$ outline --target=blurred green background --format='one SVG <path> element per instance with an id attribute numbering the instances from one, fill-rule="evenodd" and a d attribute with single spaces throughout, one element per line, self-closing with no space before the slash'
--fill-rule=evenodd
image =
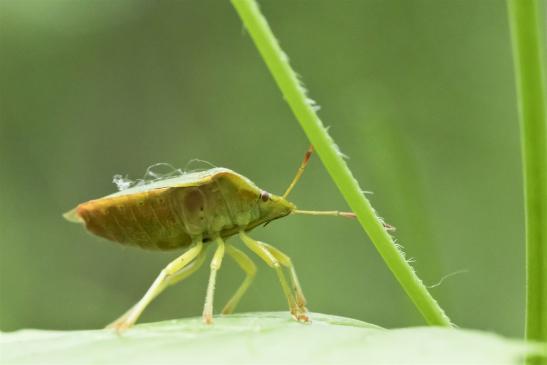
<path id="1" fill-rule="evenodd" d="M 62 329 L 96 328 L 107 324 L 138 300 L 164 265 L 177 254 L 128 249 L 87 234 L 80 226 L 63 221 L 61 214 L 78 203 L 114 192 L 113 174 L 140 178 L 148 165 L 165 161 L 181 167 L 195 157 L 238 171 L 272 192 L 282 193 L 293 176 L 308 143 L 228 1 L 122 0 L 113 1 L 1 0 L 0 5 L 0 113 L 0 330 L 13 330 L 26 327 Z M 262 8 L 294 66 L 321 107 L 320 115 L 344 153 L 349 156 L 349 165 L 382 217 L 397 228 L 396 237 L 428 286 L 437 283 L 443 275 L 464 270 L 430 290 L 458 326 L 491 330 L 518 337 L 523 331 L 524 291 L 524 248 L 518 125 L 505 1 L 459 1 L 262 1 Z M 356 222 L 343 219 L 298 216 L 286 218 L 254 231 L 252 236 L 278 246 L 293 258 L 312 311 L 348 316 L 388 327 L 425 324 Z M 146 310 L 141 321 L 153 321 L 201 314 L 208 272 L 207 268 L 165 293 Z M 291 197 L 303 209 L 344 209 L 348 208 L 316 157 Z M 273 272 L 260 262 L 256 281 L 240 305 L 239 311 L 285 310 L 285 302 Z M 244 274 L 227 258 L 219 276 L 216 299 L 217 310 L 242 280 Z"/>

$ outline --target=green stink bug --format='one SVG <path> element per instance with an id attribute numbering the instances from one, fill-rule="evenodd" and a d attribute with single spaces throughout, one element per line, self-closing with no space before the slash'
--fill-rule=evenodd
<path id="1" fill-rule="evenodd" d="M 146 249 L 165 250 L 188 248 L 185 252 L 165 267 L 139 302 L 107 327 L 123 330 L 133 325 L 150 302 L 167 287 L 181 281 L 197 270 L 205 260 L 205 246 L 213 242 L 217 245 L 210 267 L 211 269 L 203 313 L 203 322 L 212 324 L 213 312 L 213 299 L 216 276 L 225 253 L 232 257 L 246 273 L 244 281 L 222 310 L 223 314 L 232 313 L 254 278 L 257 267 L 246 254 L 230 244 L 225 244 L 224 239 L 237 234 L 246 246 L 276 271 L 292 315 L 297 321 L 308 322 L 306 301 L 291 260 L 287 255 L 269 244 L 252 239 L 247 232 L 258 226 L 291 214 L 300 214 L 354 217 L 354 213 L 333 211 L 309 211 L 297 210 L 295 205 L 287 200 L 288 195 L 302 175 L 312 153 L 310 146 L 294 178 L 282 196 L 277 196 L 259 188 L 247 178 L 229 169 L 217 168 L 182 175 L 128 188 L 107 196 L 80 204 L 63 215 L 68 221 L 83 223 L 88 231 L 109 240 Z M 291 286 L 287 281 L 284 269 L 288 269 Z"/>

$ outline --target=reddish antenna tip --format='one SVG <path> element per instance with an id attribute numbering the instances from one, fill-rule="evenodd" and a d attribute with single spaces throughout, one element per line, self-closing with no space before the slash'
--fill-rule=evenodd
<path id="1" fill-rule="evenodd" d="M 285 199 L 294 187 L 302 175 L 310 159 L 313 152 L 313 147 L 311 144 L 305 154 L 304 158 L 300 166 L 299 167 L 295 176 L 291 182 L 289 186 L 285 192 L 282 197 Z"/>
<path id="2" fill-rule="evenodd" d="M 308 149 L 305 154 L 304 161 L 303 159 L 303 164 L 306 164 L 309 160 L 311 157 L 313 153 L 313 145 L 310 145 Z"/>

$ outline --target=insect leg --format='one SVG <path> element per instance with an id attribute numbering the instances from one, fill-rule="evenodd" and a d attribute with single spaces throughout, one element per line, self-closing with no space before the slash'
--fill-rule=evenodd
<path id="1" fill-rule="evenodd" d="M 167 286 L 173 285 L 185 279 L 198 270 L 203 264 L 206 258 L 206 251 L 204 248 L 199 254 L 195 260 L 169 278 Z M 126 321 L 128 317 L 136 305 L 134 305 L 125 313 L 114 322 L 107 327 L 115 327 L 114 323 L 120 323 Z M 161 292 L 156 292 L 154 297 L 151 300 L 155 299 Z"/>
<path id="2" fill-rule="evenodd" d="M 201 241 L 200 241 L 176 259 L 171 262 L 164 268 L 139 302 L 132 307 L 129 311 L 118 319 L 107 326 L 107 328 L 113 328 L 119 331 L 123 331 L 133 325 L 151 301 L 165 289 L 170 283 L 171 279 L 198 256 L 202 250 L 203 245 Z"/>
<path id="3" fill-rule="evenodd" d="M 220 269 L 222 261 L 225 251 L 225 244 L 222 238 L 219 235 L 215 240 L 218 246 L 214 254 L 210 267 L 211 270 L 208 284 L 205 303 L 202 317 L 204 323 L 208 324 L 212 324 L 213 320 L 213 301 L 217 271 Z"/>
<path id="4" fill-rule="evenodd" d="M 294 266 L 290 257 L 275 247 L 266 243 L 261 242 L 272 254 L 282 265 L 289 269 L 291 279 L 293 287 L 295 292 L 296 300 L 297 305 L 305 310 L 306 300 L 299 282 Z"/>
<path id="5" fill-rule="evenodd" d="M 195 272 L 201 267 L 204 262 L 206 258 L 206 251 L 204 248 L 199 254 L 196 259 L 179 271 L 171 276 L 168 281 L 167 286 L 173 285 L 185 279 Z M 109 327 L 115 328 L 117 323 L 121 323 L 127 320 L 132 311 L 136 306 L 136 304 L 127 311 L 115 321 L 108 326 Z M 160 293 L 159 290 L 151 300 L 155 299 Z"/>
<path id="6" fill-rule="evenodd" d="M 279 261 L 262 242 L 253 239 L 244 232 L 240 230 L 239 235 L 243 242 L 256 254 L 266 262 L 271 267 L 275 269 L 284 293 L 287 298 L 290 310 L 293 317 L 300 322 L 309 322 L 305 307 L 299 307 L 288 284 L 282 267 Z"/>
<path id="7" fill-rule="evenodd" d="M 204 262 L 207 256 L 206 254 L 207 250 L 204 248 L 199 254 L 195 260 L 190 263 L 190 264 L 171 276 L 169 280 L 168 285 L 169 286 L 173 285 L 185 279 L 195 272 L 200 269 Z"/>
<path id="8" fill-rule="evenodd" d="M 246 276 L 243 282 L 237 290 L 236 292 L 227 303 L 222 310 L 222 314 L 228 314 L 232 313 L 242 297 L 248 288 L 251 284 L 256 274 L 256 266 L 250 258 L 244 253 L 238 249 L 227 243 L 226 248 L 227 254 L 231 256 L 246 274 Z"/>

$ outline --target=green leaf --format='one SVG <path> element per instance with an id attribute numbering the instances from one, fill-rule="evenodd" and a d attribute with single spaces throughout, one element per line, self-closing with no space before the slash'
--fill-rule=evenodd
<path id="1" fill-rule="evenodd" d="M 2 364 L 169 364 L 221 363 L 228 364 L 259 363 L 362 363 L 433 364 L 446 363 L 469 364 L 519 364 L 526 354 L 545 353 L 546 348 L 478 331 L 432 327 L 405 328 L 389 330 L 357 320 L 316 313 L 312 314 L 312 323 L 308 325 L 294 322 L 286 311 L 267 313 L 251 313 L 218 317 L 212 326 L 203 325 L 200 318 L 191 318 L 139 325 L 119 335 L 110 330 L 60 331 L 24 330 L 11 333 L 3 333 L 0 337 L 0 359 Z"/>

